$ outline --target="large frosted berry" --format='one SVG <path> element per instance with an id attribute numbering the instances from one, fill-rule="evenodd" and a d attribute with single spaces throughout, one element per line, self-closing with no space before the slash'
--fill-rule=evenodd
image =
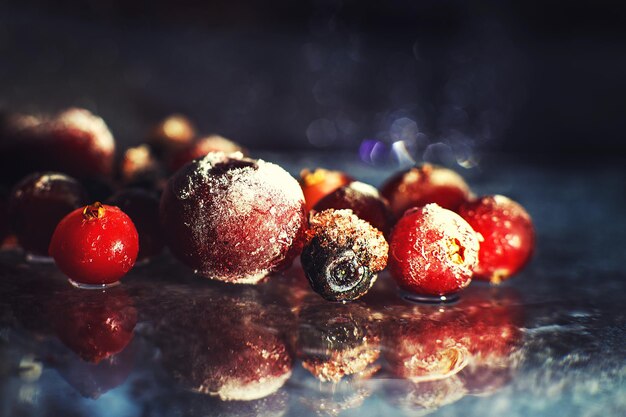
<path id="1" fill-rule="evenodd" d="M 206 277 L 232 283 L 256 283 L 272 272 L 290 263 L 300 252 L 305 239 L 306 223 L 306 211 L 302 192 L 296 180 L 279 166 L 260 160 L 245 158 L 240 154 L 210 153 L 203 158 L 186 165 L 170 179 L 163 193 L 160 206 L 160 217 L 165 237 L 170 249 L 180 260 Z"/>

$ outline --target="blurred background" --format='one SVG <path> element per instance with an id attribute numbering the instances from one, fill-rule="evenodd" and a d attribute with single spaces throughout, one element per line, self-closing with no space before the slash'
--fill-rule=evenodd
<path id="1" fill-rule="evenodd" d="M 30 112 L 54 112 L 68 106 L 83 106 L 102 116 L 123 146 L 140 144 L 149 126 L 170 113 L 179 112 L 191 117 L 201 132 L 221 134 L 256 150 L 337 150 L 359 152 L 364 160 L 398 148 L 418 160 L 451 159 L 470 167 L 483 152 L 549 156 L 625 154 L 626 111 L 626 9 L 607 1 L 466 1 L 444 0 L 403 1 L 345 0 L 261 1 L 247 0 L 90 0 L 1 0 L 0 5 L 0 108 Z"/>

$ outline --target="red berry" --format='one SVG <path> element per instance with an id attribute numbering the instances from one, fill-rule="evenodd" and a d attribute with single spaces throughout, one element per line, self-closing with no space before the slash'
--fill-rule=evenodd
<path id="1" fill-rule="evenodd" d="M 84 287 L 95 286 L 104 286 L 115 283 L 133 267 L 138 253 L 138 233 L 130 218 L 117 207 L 97 203 L 75 210 L 62 219 L 54 232 L 50 245 L 49 252 L 55 261 L 60 270 L 68 276 L 73 284 Z"/>
<path id="2" fill-rule="evenodd" d="M 407 209 L 414 207 L 420 207 L 430 203 L 437 203 L 440 207 L 455 211 L 459 205 L 470 197 L 470 191 L 468 186 L 461 176 L 448 168 L 425 164 L 399 173 L 388 180 L 381 188 L 381 193 L 388 201 L 392 211 L 396 218 L 400 218 Z"/>
<path id="3" fill-rule="evenodd" d="M 22 180 L 13 188 L 9 203 L 9 216 L 13 231 L 16 235 L 19 243 L 24 250 L 30 254 L 40 256 L 47 256 L 52 235 L 58 223 L 66 215 L 75 209 L 85 204 L 87 200 L 87 194 L 81 185 L 74 179 L 64 174 L 53 172 L 33 173 Z"/>
<path id="4" fill-rule="evenodd" d="M 436 204 L 429 204 L 421 208 L 410 210 L 399 220 L 391 234 L 389 262 L 392 274 L 399 286 L 407 291 L 419 294 L 438 296 L 453 293 L 469 285 L 473 270 L 478 260 L 479 241 L 477 235 L 466 221 L 454 212 L 440 207 Z"/>
<path id="5" fill-rule="evenodd" d="M 347 185 L 341 187 L 322 198 L 315 204 L 314 211 L 320 211 L 331 208 L 334 209 L 350 209 L 358 217 L 368 222 L 374 227 L 382 232 L 387 237 L 392 225 L 392 216 L 388 204 L 380 195 L 377 189 L 370 185 L 358 181 L 354 181 Z"/>
<path id="6" fill-rule="evenodd" d="M 159 163 L 149 147 L 146 144 L 135 147 L 128 148 L 123 155 L 119 165 L 119 177 L 122 183 L 126 185 L 141 186 L 145 186 L 148 188 L 152 188 L 156 186 L 162 175 L 161 167 Z"/>
<path id="7" fill-rule="evenodd" d="M 145 260 L 154 257 L 160 253 L 164 246 L 159 220 L 159 200 L 156 195 L 148 191 L 137 188 L 132 188 L 119 191 L 107 201 L 110 205 L 119 207 L 125 213 L 130 217 L 137 230 L 139 238 L 139 251 L 137 257 L 137 261 Z"/>
<path id="8" fill-rule="evenodd" d="M 236 143 L 219 135 L 211 135 L 197 140 L 172 153 L 169 159 L 168 168 L 171 172 L 175 172 L 183 166 L 195 159 L 201 158 L 211 152 L 222 152 L 226 154 L 237 152 L 241 152 L 245 155 L 244 149 Z"/>
<path id="9" fill-rule="evenodd" d="M 234 283 L 256 283 L 272 272 L 282 268 L 300 254 L 305 239 L 306 215 L 302 192 L 296 180 L 277 165 L 260 160 L 245 158 L 239 153 L 228 155 L 221 153 L 210 153 L 203 158 L 186 165 L 169 180 L 161 199 L 160 216 L 166 242 L 173 254 L 186 264 L 208 278 Z"/>
<path id="10" fill-rule="evenodd" d="M 189 119 L 182 115 L 174 114 L 166 118 L 153 127 L 147 136 L 148 142 L 159 156 L 163 156 L 171 151 L 183 148 L 191 143 L 196 134 L 195 128 Z"/>
<path id="11" fill-rule="evenodd" d="M 531 218 L 523 207 L 509 198 L 499 195 L 484 197 L 462 205 L 459 209 L 459 213 L 483 239 L 480 244 L 480 250 L 478 266 L 475 270 L 475 278 L 497 284 L 521 270 L 531 257 L 534 247 L 534 232 Z"/>
<path id="12" fill-rule="evenodd" d="M 13 121 L 7 133 L 7 137 L 0 140 L 6 143 L 0 144 L 0 162 L 6 162 L 14 171 L 23 175 L 29 172 L 46 170 L 62 172 L 80 179 L 111 176 L 113 169 L 115 141 L 104 121 L 99 117 L 83 109 L 71 108 L 52 118 L 43 120 L 22 117 Z M 5 164 L 1 163 L 0 172 L 4 171 Z"/>
<path id="13" fill-rule="evenodd" d="M 333 171 L 320 168 L 312 172 L 306 169 L 301 171 L 300 175 L 301 177 L 300 183 L 305 198 L 307 210 L 312 210 L 316 203 L 321 199 L 334 191 L 340 187 L 348 184 L 354 180 L 346 174 L 340 171 Z"/>

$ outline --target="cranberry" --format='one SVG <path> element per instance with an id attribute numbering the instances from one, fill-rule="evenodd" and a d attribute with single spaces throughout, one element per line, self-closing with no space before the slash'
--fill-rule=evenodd
<path id="1" fill-rule="evenodd" d="M 9 157 L 16 159 L 11 163 L 20 174 L 26 169 L 59 171 L 80 179 L 97 177 L 102 176 L 107 177 L 112 174 L 114 158 L 115 142 L 113 137 L 102 119 L 83 109 L 71 108 L 50 119 L 33 121 L 24 124 L 7 143 Z"/>
<path id="2" fill-rule="evenodd" d="M 130 297 L 120 287 L 103 292 L 77 293 L 73 291 L 65 291 L 51 304 L 48 312 L 59 339 L 68 347 L 86 361 L 96 363 L 120 352 L 129 344 L 133 337 L 133 333 L 137 320 L 137 312 Z"/>
<path id="3" fill-rule="evenodd" d="M 100 288 L 114 284 L 133 267 L 138 253 L 138 233 L 130 218 L 117 207 L 105 205 L 96 203 L 75 210 L 62 219 L 55 230 L 50 243 L 49 253 L 54 259 L 60 270 L 68 276 L 73 285 L 84 288 L 96 287 Z"/>
<path id="4" fill-rule="evenodd" d="M 148 143 L 153 147 L 159 156 L 163 156 L 173 150 L 180 149 L 191 143 L 196 134 L 195 128 L 189 119 L 182 115 L 178 114 L 174 114 L 166 118 L 157 124 L 149 133 L 147 139 Z"/>
<path id="5" fill-rule="evenodd" d="M 483 238 L 480 244 L 479 262 L 475 271 L 475 278 L 497 284 L 521 270 L 531 257 L 534 247 L 534 232 L 531 218 L 523 207 L 509 198 L 499 195 L 487 196 L 465 204 L 460 207 L 459 213 Z"/>
<path id="6" fill-rule="evenodd" d="M 328 209 L 312 216 L 310 220 L 309 240 L 304 249 L 301 258 L 302 266 L 313 289 L 324 298 L 331 301 L 345 301 L 354 300 L 365 294 L 372 286 L 376 280 L 378 272 L 384 269 L 387 263 L 388 245 L 381 232 L 374 228 L 370 224 L 354 215 L 350 210 L 340 210 Z"/>
<path id="7" fill-rule="evenodd" d="M 201 158 L 211 152 L 222 152 L 226 154 L 237 152 L 241 152 L 245 155 L 246 153 L 241 146 L 230 140 L 218 135 L 211 135 L 206 137 L 201 138 L 194 142 L 172 153 L 168 163 L 168 168 L 170 172 L 175 172 L 183 166 L 195 159 Z"/>
<path id="8" fill-rule="evenodd" d="M 385 396 L 390 403 L 404 415 L 411 415 L 422 416 L 431 414 L 441 407 L 454 403 L 462 399 L 467 393 L 462 381 L 456 375 L 442 379 L 415 383 L 403 380 L 392 380 L 386 382 Z"/>
<path id="9" fill-rule="evenodd" d="M 119 207 L 122 211 L 128 215 L 137 229 L 139 240 L 139 251 L 137 257 L 137 261 L 146 260 L 158 255 L 162 250 L 164 246 L 159 220 L 159 200 L 154 193 L 142 189 L 134 188 L 119 191 L 107 201 L 108 204 Z"/>
<path id="10" fill-rule="evenodd" d="M 208 278 L 234 283 L 257 283 L 270 273 L 285 266 L 299 254 L 305 239 L 306 223 L 306 213 L 302 192 L 296 180 L 277 165 L 260 160 L 245 158 L 240 154 L 209 153 L 208 155 L 185 166 L 169 180 L 161 198 L 160 215 L 166 241 L 173 254 L 186 264 Z"/>
<path id="11" fill-rule="evenodd" d="M 392 226 L 392 216 L 388 205 L 386 201 L 382 199 L 377 189 L 370 185 L 355 181 L 335 190 L 318 201 L 315 205 L 314 210 L 319 211 L 331 208 L 336 209 L 351 209 L 356 216 L 368 222 L 387 236 Z"/>
<path id="12" fill-rule="evenodd" d="M 49 244 L 55 228 L 61 219 L 70 212 L 86 203 L 87 197 L 85 190 L 76 180 L 66 175 L 54 172 L 33 173 L 22 180 L 13 188 L 9 203 L 9 218 L 19 243 L 27 253 L 38 256 L 47 256 Z"/>
<path id="13" fill-rule="evenodd" d="M 424 164 L 399 173 L 390 178 L 381 188 L 381 194 L 387 199 L 396 218 L 400 218 L 407 209 L 414 207 L 420 207 L 430 203 L 436 203 L 442 207 L 455 211 L 460 204 L 468 199 L 470 195 L 469 187 L 460 175 L 449 169 L 428 164 Z"/>
<path id="14" fill-rule="evenodd" d="M 392 233 L 390 243 L 390 265 L 392 274 L 399 286 L 406 291 L 426 295 L 439 296 L 453 293 L 465 287 L 470 283 L 473 270 L 477 264 L 479 245 L 478 237 L 469 224 L 458 215 L 433 203 L 420 208 L 407 211 L 396 225 Z"/>
<path id="15" fill-rule="evenodd" d="M 128 148 L 123 155 L 119 165 L 119 177 L 122 183 L 126 185 L 139 186 L 144 186 L 147 188 L 154 188 L 162 176 L 161 168 L 159 163 L 149 147 L 146 144 L 135 147 Z"/>
<path id="16" fill-rule="evenodd" d="M 354 180 L 346 174 L 340 171 L 335 171 L 318 168 L 312 172 L 306 169 L 301 171 L 300 175 L 301 177 L 300 183 L 304 194 L 307 209 L 312 210 L 316 203 L 322 198 L 331 193 L 340 187 L 348 184 Z"/>
<path id="17" fill-rule="evenodd" d="M 380 356 L 380 338 L 379 329 L 372 313 L 365 307 L 355 304 L 344 305 L 311 303 L 300 312 L 299 317 L 298 346 L 297 351 L 303 367 L 312 373 L 315 377 L 324 382 L 328 381 L 337 382 L 345 376 L 352 375 L 370 375 L 377 371 L 378 367 L 373 365 Z"/>

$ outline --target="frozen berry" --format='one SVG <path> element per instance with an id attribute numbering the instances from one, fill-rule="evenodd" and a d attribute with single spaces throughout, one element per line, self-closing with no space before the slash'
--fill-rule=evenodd
<path id="1" fill-rule="evenodd" d="M 474 272 L 476 279 L 488 281 L 497 284 L 521 270 L 531 257 L 534 247 L 534 232 L 531 218 L 523 207 L 509 198 L 499 195 L 487 196 L 465 204 L 460 207 L 459 213 L 483 239 L 480 244 L 480 252 L 478 265 Z"/>
<path id="2" fill-rule="evenodd" d="M 173 114 L 160 122 L 152 129 L 148 135 L 147 140 L 159 156 L 163 156 L 173 150 L 180 149 L 191 143 L 196 134 L 195 128 L 189 119 L 182 115 L 178 114 Z"/>
<path id="3" fill-rule="evenodd" d="M 335 171 L 318 168 L 312 172 L 306 169 L 301 171 L 300 175 L 301 177 L 300 182 L 304 195 L 307 209 L 312 210 L 315 205 L 320 199 L 334 191 L 340 187 L 348 184 L 354 180 L 346 174 L 340 171 Z"/>
<path id="4" fill-rule="evenodd" d="M 479 240 L 476 234 L 469 224 L 454 212 L 440 207 L 436 204 L 429 204 L 420 208 L 407 211 L 395 226 L 390 239 L 390 266 L 392 274 L 399 286 L 406 291 L 418 294 L 438 296 L 454 293 L 467 286 L 471 280 L 472 272 L 478 261 Z"/>
<path id="5" fill-rule="evenodd" d="M 119 178 L 124 185 L 143 186 L 147 188 L 151 188 L 155 187 L 162 176 L 160 164 L 159 163 L 148 146 L 146 144 L 135 147 L 128 148 L 123 155 L 119 165 Z"/>
<path id="6" fill-rule="evenodd" d="M 328 304 L 322 305 L 312 303 L 302 310 L 299 315 L 298 346 L 298 357 L 302 362 L 302 366 L 323 382 L 329 381 L 336 382 L 349 375 L 360 375 L 369 376 L 378 370 L 374 364 L 380 355 L 380 336 L 378 326 L 371 313 L 367 308 L 356 304 L 341 305 L 337 304 Z"/>
<path id="7" fill-rule="evenodd" d="M 400 218 L 407 209 L 414 207 L 420 207 L 430 203 L 436 203 L 445 209 L 456 210 L 458 206 L 469 198 L 470 194 L 469 187 L 460 175 L 449 169 L 428 164 L 424 164 L 399 173 L 390 178 L 381 188 L 381 194 L 387 199 L 396 218 Z"/>
<path id="8" fill-rule="evenodd" d="M 388 245 L 381 232 L 374 228 L 370 224 L 354 215 L 351 210 L 340 210 L 328 209 L 312 216 L 310 222 L 309 239 L 302 253 L 301 260 L 304 271 L 313 289 L 324 298 L 331 301 L 345 301 L 354 300 L 365 294 L 372 286 L 376 280 L 378 272 L 384 269 L 387 263 Z"/>
<path id="9" fill-rule="evenodd" d="M 257 283 L 271 272 L 283 267 L 294 259 L 300 252 L 305 239 L 306 225 L 306 212 L 302 192 L 296 180 L 280 167 L 268 162 L 243 157 L 240 153 L 228 155 L 221 153 L 210 154 L 185 166 L 169 180 L 161 198 L 160 215 L 166 241 L 174 256 L 206 277 L 232 283 Z"/>
<path id="10" fill-rule="evenodd" d="M 96 203 L 75 210 L 62 219 L 55 230 L 50 243 L 49 252 L 55 261 L 60 270 L 68 276 L 73 285 L 84 288 L 100 288 L 113 285 L 133 267 L 138 253 L 138 236 L 137 231 L 130 218 L 117 207 L 105 205 Z"/>
<path id="11" fill-rule="evenodd" d="M 85 190 L 75 179 L 63 174 L 52 172 L 35 173 L 25 178 L 16 185 L 12 191 L 9 203 L 9 215 L 13 231 L 16 235 L 19 243 L 25 251 L 32 255 L 41 256 L 47 256 L 51 238 L 58 223 L 67 214 L 86 203 L 87 197 Z"/>
<path id="12" fill-rule="evenodd" d="M 373 186 L 355 181 L 341 187 L 322 198 L 315 205 L 314 210 L 319 211 L 331 208 L 336 209 L 351 209 L 356 216 L 368 222 L 387 236 L 392 225 L 392 216 L 388 204 L 380 195 L 377 189 Z"/>
<path id="13" fill-rule="evenodd" d="M 132 188 L 119 191 L 107 201 L 108 204 L 119 207 L 124 213 L 128 215 L 137 229 L 139 240 L 139 251 L 137 257 L 137 261 L 145 260 L 153 257 L 159 254 L 162 250 L 164 246 L 159 220 L 159 200 L 154 193 L 138 188 Z"/>
<path id="14" fill-rule="evenodd" d="M 195 159 L 201 158 L 211 152 L 222 152 L 226 154 L 237 152 L 241 152 L 245 155 L 244 149 L 234 142 L 219 135 L 211 135 L 199 139 L 196 141 L 176 151 L 171 153 L 168 164 L 168 169 L 172 172 L 176 171 L 186 164 Z"/>
<path id="15" fill-rule="evenodd" d="M 58 337 L 64 344 L 86 361 L 97 363 L 104 359 L 120 352 L 129 344 L 133 337 L 133 331 L 137 322 L 137 312 L 130 297 L 121 287 L 103 292 L 77 293 L 73 291 L 67 291 L 50 304 L 48 313 L 51 318 Z"/>

